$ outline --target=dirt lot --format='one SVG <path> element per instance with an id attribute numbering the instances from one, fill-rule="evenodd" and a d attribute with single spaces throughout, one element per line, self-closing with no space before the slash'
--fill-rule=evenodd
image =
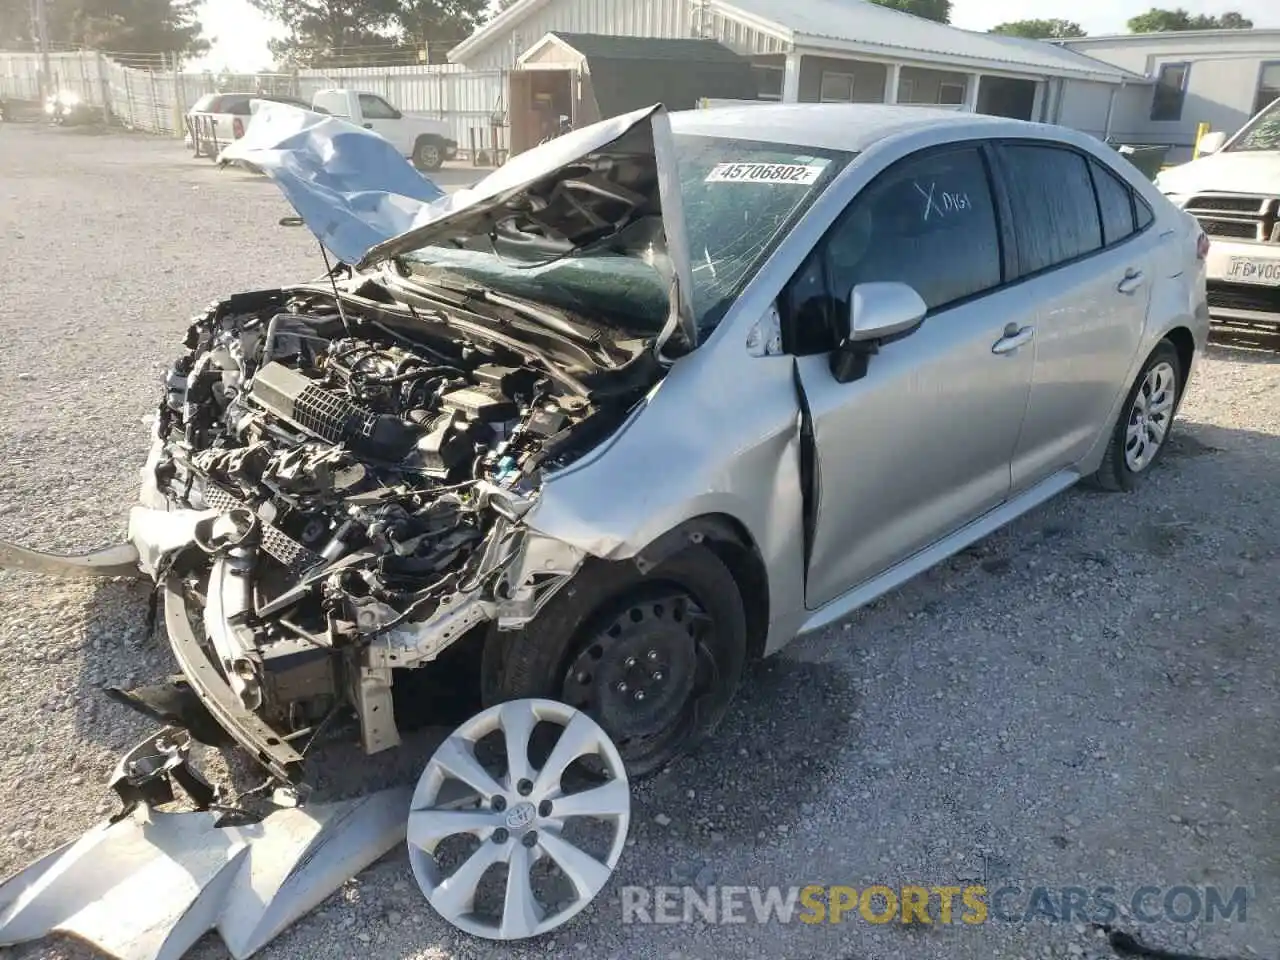
<path id="1" fill-rule="evenodd" d="M 1121 915 L 1115 925 L 1156 945 L 1200 956 L 1277 956 L 1280 927 L 1280 739 L 1277 732 L 1280 541 L 1280 354 L 1218 342 L 1200 368 L 1167 460 L 1139 493 L 1120 497 L 1073 491 L 842 624 L 755 668 L 716 742 L 636 792 L 633 839 L 613 884 L 585 914 L 553 937 L 507 949 L 464 938 L 437 919 L 418 893 L 401 850 L 383 860 L 261 954 L 264 958 L 533 956 L 656 957 L 1044 958 L 1114 955 L 1083 923 L 1001 922 L 950 927 L 868 923 L 852 913 L 843 924 L 623 925 L 619 885 L 947 885 L 980 874 L 990 888 L 1019 886 L 1004 911 L 1022 914 L 1033 888 L 1114 886 L 1121 904 L 1140 886 L 1250 888 L 1245 922 L 1147 923 Z M 269 183 L 192 160 L 173 142 L 5 125 L 0 142 L 0 537 L 55 549 L 92 548 L 119 536 L 134 490 L 160 374 L 195 310 L 224 293 L 316 275 L 321 261 L 308 233 L 275 225 L 289 211 Z M 84 831 L 109 809 L 103 782 L 119 753 L 149 731 L 147 723 L 104 699 L 100 687 L 162 677 L 171 668 L 164 640 L 144 635 L 145 590 L 118 582 L 84 585 L 0 572 L 0 874 Z M 50 943 L 17 948 L 17 958 L 80 956 L 78 947 Z M 200 957 L 226 957 L 210 936 Z M 411 774 L 424 758 L 408 755 L 401 768 Z"/>

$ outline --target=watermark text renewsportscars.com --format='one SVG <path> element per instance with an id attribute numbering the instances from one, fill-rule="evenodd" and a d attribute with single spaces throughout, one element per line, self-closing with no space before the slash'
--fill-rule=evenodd
<path id="1" fill-rule="evenodd" d="M 1127 889 L 1104 885 L 1092 887 L 1006 886 L 990 888 L 984 885 L 940 886 L 874 884 L 863 887 L 812 884 L 803 886 L 714 886 L 702 888 L 687 886 L 625 886 L 620 889 L 623 924 L 718 924 L 769 923 L 836 924 L 844 922 L 979 925 L 993 922 L 1114 923 L 1124 911 L 1142 923 L 1246 922 L 1249 893 L 1245 887 L 1145 886 Z"/>

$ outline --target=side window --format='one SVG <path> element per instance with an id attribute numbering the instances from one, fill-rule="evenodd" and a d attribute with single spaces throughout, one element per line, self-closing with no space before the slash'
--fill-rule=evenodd
<path id="1" fill-rule="evenodd" d="M 1085 158 L 1072 150 L 1041 144 L 1011 144 L 1003 147 L 1004 167 L 1014 229 L 1019 249 L 1020 272 L 1023 276 L 1044 270 L 1100 249 L 1102 245 L 1102 230 L 1093 188 Z"/>
<path id="2" fill-rule="evenodd" d="M 984 160 L 978 148 L 967 147 L 909 157 L 888 168 L 857 195 L 792 280 L 783 296 L 784 350 L 797 355 L 820 352 L 834 348 L 853 286 L 864 282 L 893 281 L 907 283 L 919 293 L 932 312 L 1002 284 L 1002 258 L 996 214 Z"/>
<path id="3" fill-rule="evenodd" d="M 933 311 L 1002 283 L 999 233 L 984 160 L 977 148 L 962 148 L 908 158 L 887 169 L 858 194 L 793 281 L 790 296 L 791 315 L 807 332 L 799 337 L 797 347 L 811 334 L 829 349 L 833 332 L 841 327 L 834 320 L 846 312 L 852 287 L 864 282 L 895 281 L 911 284 Z"/>
<path id="4" fill-rule="evenodd" d="M 396 119 L 397 113 L 387 102 L 380 97 L 368 94 L 359 94 L 359 104 L 363 117 L 370 120 L 379 119 Z"/>
<path id="5" fill-rule="evenodd" d="M 1136 226 L 1139 231 L 1146 229 L 1154 220 L 1154 214 L 1151 208 L 1142 197 L 1135 195 Z"/>
<path id="6" fill-rule="evenodd" d="M 1089 160 L 1102 219 L 1103 239 L 1105 244 L 1110 246 L 1134 234 L 1137 229 L 1135 220 L 1134 197 L 1130 188 L 1116 175 L 1099 162 Z"/>

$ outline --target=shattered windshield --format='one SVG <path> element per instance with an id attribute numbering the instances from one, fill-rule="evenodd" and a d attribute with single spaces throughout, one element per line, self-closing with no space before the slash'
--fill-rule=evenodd
<path id="1" fill-rule="evenodd" d="M 1232 152 L 1241 151 L 1280 151 L 1280 98 L 1260 113 L 1246 128 L 1243 135 L 1225 149 Z"/>
<path id="2" fill-rule="evenodd" d="M 674 135 L 693 279 L 692 302 L 701 340 L 714 329 L 760 264 L 854 154 L 781 144 L 678 134 Z M 660 270 L 653 262 L 649 232 L 636 224 L 600 246 L 562 258 L 516 258 L 509 252 L 429 246 L 409 255 L 425 280 L 437 270 L 488 286 L 497 291 L 577 312 L 642 335 L 657 334 L 668 319 L 667 289 Z"/>

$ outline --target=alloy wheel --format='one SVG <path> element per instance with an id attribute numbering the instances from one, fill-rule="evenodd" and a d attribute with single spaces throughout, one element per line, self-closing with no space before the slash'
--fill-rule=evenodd
<path id="1" fill-rule="evenodd" d="M 1133 473 L 1139 473 L 1153 461 L 1163 444 L 1172 420 L 1177 393 L 1176 375 L 1171 363 L 1161 362 L 1152 366 L 1147 372 L 1135 397 L 1129 414 L 1124 451 L 1126 464 Z"/>
<path id="2" fill-rule="evenodd" d="M 511 941 L 550 932 L 578 914 L 593 900 L 611 876 L 624 848 L 630 820 L 629 786 L 622 759 L 605 732 L 591 718 L 564 703 L 527 698 L 495 705 L 467 721 L 439 746 L 420 778 L 412 801 L 407 830 L 410 863 L 421 890 L 441 917 L 471 935 Z M 605 831 L 601 857 L 579 845 L 570 828 L 585 821 Z M 506 753 L 505 771 L 496 774 L 478 758 L 477 746 L 494 738 L 502 741 Z M 473 848 L 456 869 L 448 870 L 439 855 L 442 843 L 453 838 L 470 841 Z M 539 767 L 532 758 L 535 728 L 559 727 L 558 737 Z M 594 784 L 572 793 L 565 790 L 566 771 L 577 762 L 595 771 Z M 538 889 L 536 874 L 546 867 L 563 880 L 562 893 L 551 902 Z M 507 874 L 487 904 L 485 886 L 494 870 Z"/>

